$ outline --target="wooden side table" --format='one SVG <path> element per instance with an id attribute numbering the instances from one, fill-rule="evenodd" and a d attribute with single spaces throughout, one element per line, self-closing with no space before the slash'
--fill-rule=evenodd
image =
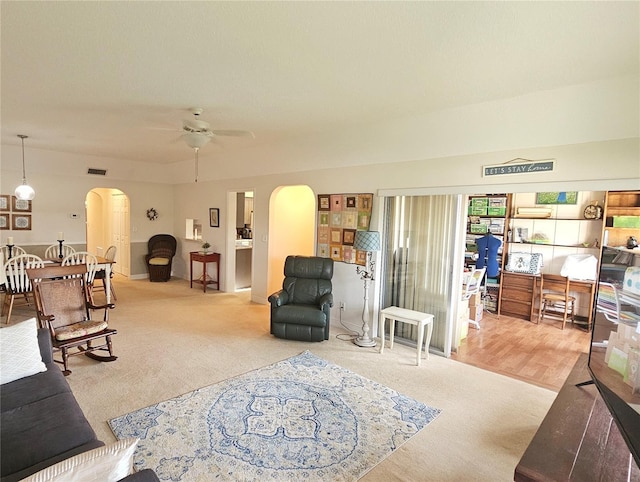
<path id="1" fill-rule="evenodd" d="M 213 284 L 219 291 L 220 267 L 220 253 L 206 253 L 195 251 L 190 253 L 190 287 L 192 288 L 194 282 L 203 284 L 203 292 L 206 292 L 207 286 Z M 197 279 L 194 279 L 193 274 L 193 265 L 194 261 L 203 263 L 203 272 L 201 277 Z M 210 277 L 207 272 L 207 263 L 216 263 L 217 277 L 214 279 Z"/>
<path id="2" fill-rule="evenodd" d="M 434 315 L 392 306 L 379 311 L 379 335 L 381 339 L 381 344 L 380 353 L 384 352 L 385 338 L 384 330 L 386 319 L 390 319 L 390 342 L 389 349 L 393 348 L 395 325 L 395 321 L 412 324 L 418 326 L 417 353 L 417 366 L 421 365 L 421 354 L 423 342 L 424 341 L 427 358 L 429 358 L 429 347 L 432 335 Z M 425 325 L 426 327 L 426 336 L 425 333 Z"/>

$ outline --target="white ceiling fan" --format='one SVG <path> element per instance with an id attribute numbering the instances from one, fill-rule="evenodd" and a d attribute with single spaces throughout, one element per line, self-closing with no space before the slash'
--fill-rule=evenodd
<path id="1" fill-rule="evenodd" d="M 184 119 L 182 127 L 183 133 L 181 137 L 189 147 L 196 149 L 200 148 L 207 144 L 212 139 L 217 136 L 250 137 L 255 138 L 254 134 L 250 131 L 242 130 L 223 130 L 211 129 L 210 124 L 199 117 L 203 112 L 203 108 L 193 108 L 189 110 L 193 115 L 193 119 Z"/>
<path id="2" fill-rule="evenodd" d="M 182 127 L 183 134 L 180 137 L 188 146 L 194 149 L 195 155 L 195 182 L 198 182 L 198 151 L 215 137 L 220 136 L 247 137 L 255 138 L 253 132 L 242 130 L 219 130 L 210 128 L 210 124 L 199 117 L 203 112 L 203 108 L 193 108 L 189 110 L 193 115 L 193 119 L 184 119 Z"/>

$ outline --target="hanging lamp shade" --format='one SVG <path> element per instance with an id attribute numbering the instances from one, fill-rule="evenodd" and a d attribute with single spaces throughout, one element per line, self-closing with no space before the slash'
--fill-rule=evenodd
<path id="1" fill-rule="evenodd" d="M 181 136 L 182 138 L 189 147 L 196 149 L 198 149 L 210 142 L 211 138 L 204 134 L 200 133 L 190 132 L 191 133 L 186 133 Z"/>
<path id="2" fill-rule="evenodd" d="M 21 138 L 22 148 L 22 167 L 23 173 L 22 180 L 22 184 L 17 187 L 16 188 L 14 193 L 17 199 L 22 200 L 33 200 L 35 196 L 35 191 L 32 187 L 27 184 L 26 175 L 25 165 L 24 146 L 24 139 L 29 137 L 25 135 L 18 135 L 19 138 Z"/>

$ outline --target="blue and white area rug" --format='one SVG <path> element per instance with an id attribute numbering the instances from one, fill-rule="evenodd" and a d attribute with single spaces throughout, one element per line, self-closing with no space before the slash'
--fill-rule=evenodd
<path id="1" fill-rule="evenodd" d="M 118 439 L 137 437 L 141 439 L 134 458 L 136 469 L 153 468 L 162 481 L 208 481 L 212 480 L 245 481 L 352 481 L 357 480 L 438 416 L 440 411 L 320 358 L 307 351 L 299 355 L 277 363 L 111 420 L 109 424 Z"/>

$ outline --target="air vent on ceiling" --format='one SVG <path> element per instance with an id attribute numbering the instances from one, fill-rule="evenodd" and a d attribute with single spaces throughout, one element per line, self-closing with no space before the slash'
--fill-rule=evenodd
<path id="1" fill-rule="evenodd" d="M 107 172 L 107 170 L 106 169 L 88 168 L 88 169 L 87 173 L 93 175 L 98 175 L 105 176 Z"/>

